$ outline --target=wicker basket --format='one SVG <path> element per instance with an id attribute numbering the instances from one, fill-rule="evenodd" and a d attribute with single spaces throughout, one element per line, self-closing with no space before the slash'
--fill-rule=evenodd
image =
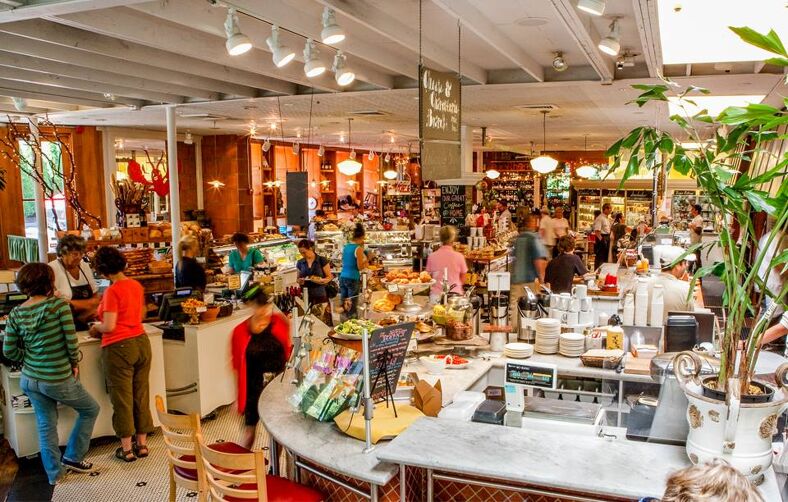
<path id="1" fill-rule="evenodd" d="M 620 363 L 625 353 L 621 350 L 592 349 L 581 355 L 580 359 L 585 366 L 612 369 L 617 367 Z"/>
<path id="2" fill-rule="evenodd" d="M 452 322 L 448 322 L 445 327 L 446 337 L 451 340 L 458 341 L 468 340 L 473 338 L 473 330 L 471 325 L 466 323 L 459 324 Z"/>

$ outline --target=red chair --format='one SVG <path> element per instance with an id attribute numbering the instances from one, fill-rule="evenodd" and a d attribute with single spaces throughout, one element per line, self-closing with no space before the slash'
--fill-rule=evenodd
<path id="1" fill-rule="evenodd" d="M 249 453 L 228 453 L 217 451 L 204 444 L 202 436 L 199 432 L 196 436 L 199 452 L 203 465 L 208 491 L 212 500 L 228 502 L 320 502 L 326 499 L 323 494 L 311 488 L 299 484 L 285 478 L 266 474 L 267 470 L 263 451 L 259 450 Z"/>
<path id="2" fill-rule="evenodd" d="M 163 398 L 157 394 L 155 398 L 157 412 L 167 451 L 170 484 L 169 497 L 170 502 L 175 502 L 177 486 L 198 493 L 198 501 L 203 502 L 207 500 L 207 485 L 201 461 L 198 459 L 199 453 L 195 445 L 195 434 L 201 434 L 200 420 L 198 414 L 186 415 L 177 415 L 168 413 L 164 408 Z M 226 453 L 251 453 L 251 451 L 233 442 L 221 442 L 210 444 L 208 448 Z"/>

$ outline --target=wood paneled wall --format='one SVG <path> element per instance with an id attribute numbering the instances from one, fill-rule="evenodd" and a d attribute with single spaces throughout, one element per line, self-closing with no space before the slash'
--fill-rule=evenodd
<path id="1" fill-rule="evenodd" d="M 183 214 L 188 210 L 193 210 L 197 209 L 197 190 L 196 165 L 195 148 L 194 144 L 188 145 L 182 142 L 178 142 L 177 146 L 180 206 L 183 219 L 187 217 Z"/>
<path id="2" fill-rule="evenodd" d="M 71 147 L 77 167 L 75 178 L 76 185 L 80 200 L 84 208 L 88 211 L 102 219 L 102 225 L 106 227 L 105 210 L 105 200 L 104 191 L 105 179 L 103 166 L 102 143 L 101 132 L 95 127 L 78 126 L 71 131 Z"/>
<path id="3" fill-rule="evenodd" d="M 20 171 L 4 155 L 0 154 L 0 169 L 5 170 L 6 187 L 0 194 L 0 268 L 5 268 L 22 265 L 17 262 L 11 262 L 8 257 L 7 235 L 17 235 L 24 236 L 25 232 L 21 199 L 22 197 L 21 178 Z M 7 129 L 0 127 L 0 135 L 5 135 Z"/>
<path id="4" fill-rule="evenodd" d="M 206 214 L 212 219 L 214 233 L 217 237 L 239 231 L 248 232 L 253 231 L 253 204 L 250 186 L 251 180 L 249 175 L 250 155 L 248 138 L 235 135 L 205 136 L 202 141 L 203 179 L 207 183 L 213 180 L 221 181 L 225 185 L 217 189 L 206 187 L 204 198 Z"/>

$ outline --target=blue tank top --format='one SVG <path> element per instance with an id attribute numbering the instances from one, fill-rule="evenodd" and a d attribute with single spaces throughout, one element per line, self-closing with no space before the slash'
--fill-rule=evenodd
<path id="1" fill-rule="evenodd" d="M 344 246 L 342 257 L 342 270 L 340 276 L 340 278 L 359 280 L 360 276 L 356 255 L 356 250 L 360 245 L 353 243 L 349 243 Z"/>

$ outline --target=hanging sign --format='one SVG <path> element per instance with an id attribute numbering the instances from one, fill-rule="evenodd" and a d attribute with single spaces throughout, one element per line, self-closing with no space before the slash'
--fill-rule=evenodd
<path id="1" fill-rule="evenodd" d="M 457 185 L 442 185 L 440 188 L 441 192 L 440 199 L 440 216 L 442 226 L 448 225 L 452 225 L 459 228 L 465 225 L 465 218 L 467 213 L 466 202 L 466 187 Z"/>
<path id="2" fill-rule="evenodd" d="M 436 180 L 457 178 L 461 177 L 461 156 L 460 152 L 461 122 L 461 89 L 459 77 L 456 73 L 440 72 L 420 65 L 419 80 L 420 129 L 422 180 Z"/>

